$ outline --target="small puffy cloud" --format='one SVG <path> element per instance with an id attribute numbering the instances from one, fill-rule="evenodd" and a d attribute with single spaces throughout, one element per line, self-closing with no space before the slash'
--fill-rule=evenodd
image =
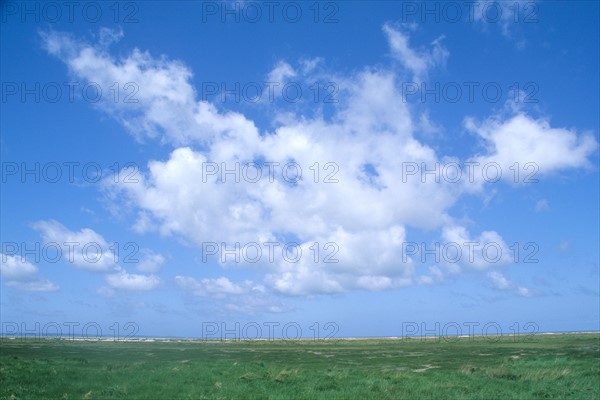
<path id="1" fill-rule="evenodd" d="M 512 283 L 507 279 L 500 273 L 496 271 L 492 271 L 488 273 L 488 276 L 491 280 L 495 288 L 502 290 L 504 290 L 508 289 L 512 287 Z"/>
<path id="2" fill-rule="evenodd" d="M 308 74 L 315 70 L 316 67 L 323 62 L 323 59 L 319 57 L 315 57 L 308 59 L 304 59 L 300 61 L 302 72 L 304 74 Z"/>
<path id="3" fill-rule="evenodd" d="M 155 273 L 159 271 L 162 267 L 165 261 L 165 257 L 148 249 L 142 249 L 141 252 L 140 259 L 136 266 L 136 269 L 141 272 L 150 273 Z"/>
<path id="4" fill-rule="evenodd" d="M 457 259 L 457 263 L 462 266 L 477 270 L 485 270 L 495 266 L 507 264 L 512 261 L 511 252 L 507 244 L 501 236 L 496 231 L 484 231 L 477 237 L 472 237 L 466 228 L 461 226 L 456 225 L 444 228 L 442 234 L 445 241 L 443 244 L 449 248 L 454 245 L 459 250 L 447 257 L 453 261 Z"/>
<path id="5" fill-rule="evenodd" d="M 115 257 L 109 246 L 108 242 L 99 234 L 93 230 L 88 228 L 84 228 L 79 231 L 72 231 L 53 219 L 46 221 L 42 220 L 33 224 L 33 228 L 41 234 L 45 245 L 52 244 L 60 248 L 62 252 L 62 259 L 79 268 L 98 272 L 108 271 L 116 267 Z"/>
<path id="6" fill-rule="evenodd" d="M 515 285 L 515 284 L 507 279 L 504 275 L 499 272 L 495 271 L 490 271 L 487 275 L 491 281 L 494 288 L 499 290 L 506 291 L 512 291 L 520 296 L 527 297 L 531 297 L 535 294 L 527 288 L 520 286 Z"/>
<path id="7" fill-rule="evenodd" d="M 528 288 L 522 287 L 517 287 L 517 292 L 520 296 L 527 297 L 532 297 L 533 295 L 533 294 Z"/>
<path id="8" fill-rule="evenodd" d="M 427 274 L 419 276 L 416 281 L 421 284 L 428 285 L 444 282 L 448 275 L 459 273 L 463 268 L 467 270 L 484 271 L 507 264 L 512 261 L 510 249 L 504 239 L 496 231 L 484 231 L 474 238 L 464 226 L 449 224 L 442 229 L 442 241 L 427 245 L 419 249 L 421 259 L 427 261 L 435 256 L 440 264 L 429 267 Z M 503 276 L 493 270 L 489 275 L 495 279 L 496 286 L 503 286 Z M 434 254 L 426 254 L 427 250 Z"/>
<path id="9" fill-rule="evenodd" d="M 523 113 L 519 113 L 508 119 L 504 120 L 497 116 L 493 116 L 478 124 L 471 118 L 465 119 L 465 125 L 468 130 L 477 134 L 487 149 L 487 153 L 473 158 L 471 161 L 486 165 L 497 163 L 502 171 L 502 178 L 511 181 L 515 181 L 515 177 L 510 168 L 518 162 L 521 175 L 516 183 L 527 183 L 527 179 L 539 179 L 538 174 L 549 174 L 563 169 L 580 168 L 587 168 L 591 166 L 589 158 L 598 148 L 598 143 L 592 134 L 579 134 L 571 129 L 551 127 L 549 121 L 545 119 L 535 119 Z"/>
<path id="10" fill-rule="evenodd" d="M 132 274 L 125 271 L 118 263 L 118 258 L 110 248 L 109 244 L 102 235 L 89 228 L 84 228 L 78 231 L 72 231 L 55 220 L 48 221 L 39 221 L 33 224 L 33 228 L 41 233 L 45 244 L 53 243 L 62 249 L 62 258 L 78 268 L 96 272 L 104 272 L 106 281 L 110 287 L 103 287 L 98 290 L 98 294 L 107 297 L 114 296 L 115 290 L 134 291 L 145 291 L 152 290 L 158 287 L 161 279 L 154 275 Z M 130 254 L 131 260 L 136 259 L 136 267 L 139 271 L 152 274 L 160 270 L 165 261 L 163 256 L 148 249 L 140 249 L 133 247 L 135 253 Z"/>
<path id="11" fill-rule="evenodd" d="M 130 274 L 123 270 L 113 274 L 106 274 L 106 281 L 111 288 L 120 290 L 131 291 L 147 291 L 155 289 L 159 286 L 160 280 L 157 276 L 153 275 Z"/>
<path id="12" fill-rule="evenodd" d="M 23 259 L 19 256 L 5 255 L 7 254 L 0 253 L 0 274 L 4 279 L 17 281 L 29 278 L 37 273 L 38 268 L 29 262 Z"/>
<path id="13" fill-rule="evenodd" d="M 138 233 L 143 233 L 155 230 L 156 228 L 152 221 L 150 215 L 146 212 L 139 211 L 135 224 L 133 226 L 133 230 Z"/>
<path id="14" fill-rule="evenodd" d="M 47 279 L 39 279 L 36 277 L 38 270 L 36 266 L 18 256 L 7 255 L 0 252 L 0 276 L 3 278 L 5 286 L 24 291 L 45 292 L 57 291 L 60 287 Z"/>

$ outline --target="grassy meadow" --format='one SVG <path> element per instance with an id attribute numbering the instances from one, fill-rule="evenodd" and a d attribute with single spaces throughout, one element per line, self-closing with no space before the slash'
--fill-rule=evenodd
<path id="1" fill-rule="evenodd" d="M 210 342 L 178 340 L 148 342 L 124 341 L 80 341 L 30 338 L 0 339 L 0 399 L 596 399 L 600 399 L 600 333 L 585 334 L 538 335 L 520 338 L 502 337 L 495 341 L 483 337 L 396 340 L 374 339 L 362 340 L 240 341 Z"/>

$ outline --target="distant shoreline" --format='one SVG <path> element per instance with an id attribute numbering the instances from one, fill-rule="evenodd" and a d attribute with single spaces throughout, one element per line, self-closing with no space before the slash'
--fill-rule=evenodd
<path id="1" fill-rule="evenodd" d="M 346 337 L 318 338 L 311 338 L 307 337 L 301 338 L 211 338 L 189 337 L 135 337 L 119 338 L 106 336 L 98 337 L 87 337 L 75 336 L 71 337 L 59 336 L 29 336 L 25 335 L 17 336 L 0 334 L 0 342 L 15 340 L 27 340 L 31 341 L 40 340 L 56 340 L 90 342 L 141 342 L 148 343 L 157 342 L 161 343 L 174 342 L 198 342 L 202 343 L 229 342 L 275 342 L 296 341 L 309 342 L 314 341 L 321 342 L 344 341 L 369 341 L 378 340 L 401 341 L 410 341 L 421 340 L 434 341 L 437 339 L 453 339 L 480 338 L 498 339 L 504 337 L 518 337 L 523 338 L 535 336 L 585 335 L 600 335 L 600 330 L 596 331 L 571 331 L 549 332 L 527 333 L 516 335 L 513 333 L 509 334 L 489 335 L 477 334 L 479 335 L 450 335 L 442 336 L 438 335 L 390 336 Z"/>

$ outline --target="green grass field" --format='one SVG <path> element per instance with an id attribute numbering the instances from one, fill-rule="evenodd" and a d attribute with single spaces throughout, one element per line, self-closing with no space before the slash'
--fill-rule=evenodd
<path id="1" fill-rule="evenodd" d="M 0 399 L 329 399 L 600 399 L 600 334 L 564 334 L 559 335 L 539 335 L 523 338 L 503 337 L 495 342 L 485 338 L 388 340 L 272 341 L 203 342 L 197 341 L 141 342 L 91 342 L 48 339 L 2 339 L 0 357 Z"/>

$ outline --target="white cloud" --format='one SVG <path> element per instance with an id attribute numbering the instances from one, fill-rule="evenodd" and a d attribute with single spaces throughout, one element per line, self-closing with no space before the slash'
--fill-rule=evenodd
<path id="1" fill-rule="evenodd" d="M 131 204 L 139 217 L 133 228 L 140 233 L 156 229 L 163 235 L 175 235 L 200 248 L 206 241 L 226 244 L 292 240 L 298 242 L 304 255 L 297 264 L 284 261 L 280 252 L 275 261 L 245 264 L 264 273 L 264 288 L 286 294 L 336 293 L 356 289 L 380 290 L 418 283 L 434 283 L 442 280 L 446 273 L 457 273 L 461 267 L 482 271 L 509 262 L 509 251 L 501 235 L 488 229 L 473 240 L 465 228 L 458 226 L 450 212 L 462 194 L 476 192 L 485 195 L 495 190 L 479 180 L 474 184 L 412 180 L 402 182 L 402 166 L 409 162 L 428 166 L 449 160 L 415 137 L 415 132 L 431 122 L 413 116 L 410 106 L 403 100 L 399 82 L 408 77 L 392 69 L 368 68 L 336 79 L 343 100 L 330 118 L 277 114 L 274 131 L 260 133 L 252 121 L 241 114 L 220 110 L 209 102 L 198 100 L 191 82 L 192 73 L 183 63 L 136 50 L 117 60 L 101 45 L 92 45 L 58 33 L 44 35 L 48 51 L 63 60 L 78 78 L 109 86 L 114 82 L 137 82 L 139 103 L 102 104 L 103 108 L 139 137 L 154 137 L 175 147 L 165 159 L 151 161 L 137 183 L 105 182 L 107 189 L 125 204 Z M 505 172 L 515 162 L 537 162 L 542 173 L 589 166 L 588 156 L 598 147 L 594 139 L 571 130 L 550 127 L 549 122 L 516 111 L 510 118 L 494 116 L 479 124 L 468 118 L 465 125 L 486 144 L 486 154 L 467 157 L 465 161 L 498 162 Z M 497 255 L 477 253 L 458 267 L 444 264 L 417 278 L 413 261 L 402 258 L 402 245 L 408 229 L 439 231 L 443 241 L 461 241 L 466 256 L 471 250 L 464 242 L 494 243 L 502 252 L 498 260 L 490 262 Z M 393 53 L 409 74 L 422 78 L 431 69 L 444 64 L 449 53 L 437 39 L 429 50 L 415 50 L 409 46 L 409 37 L 388 24 L 383 27 Z M 237 296 L 252 292 L 253 283 L 233 283 L 226 278 L 198 280 L 178 275 L 177 284 L 193 293 L 212 296 Z M 223 180 L 205 172 L 209 162 L 221 169 L 243 168 L 246 163 L 263 161 L 279 163 L 274 171 L 263 165 L 259 182 L 230 178 Z M 337 263 L 313 262 L 311 246 L 317 243 L 322 252 L 327 243 L 338 245 Z M 301 167 L 302 179 L 292 184 L 285 179 L 281 167 L 292 161 Z M 284 79 L 299 73 L 283 61 L 271 72 Z M 115 282 L 127 281 L 128 273 L 112 275 Z M 324 183 L 325 177 L 333 171 L 336 182 Z M 133 275 L 133 281 L 149 282 Z"/>
<path id="2" fill-rule="evenodd" d="M 429 266 L 427 274 L 419 276 L 416 280 L 419 284 L 429 285 L 443 283 L 447 276 L 466 270 L 483 271 L 509 264 L 513 260 L 511 250 L 503 238 L 496 231 L 484 231 L 474 238 L 464 226 L 449 224 L 442 229 L 441 241 L 436 243 L 428 244 L 418 250 L 418 254 L 413 257 L 432 262 L 437 255 L 437 265 Z M 503 276 L 495 271 L 490 271 L 489 276 L 494 278 L 497 285 L 501 285 Z"/>
<path id="3" fill-rule="evenodd" d="M 282 85 L 286 83 L 288 79 L 297 76 L 297 74 L 290 64 L 284 61 L 279 61 L 275 66 L 270 72 L 267 77 L 268 82 L 278 83 Z"/>
<path id="4" fill-rule="evenodd" d="M 496 271 L 491 271 L 488 273 L 488 277 L 492 280 L 494 287 L 501 290 L 505 290 L 511 288 L 512 284 L 500 273 Z"/>
<path id="5" fill-rule="evenodd" d="M 46 292 L 59 290 L 59 286 L 46 279 L 40 279 L 36 278 L 38 268 L 29 262 L 18 256 L 7 255 L 0 252 L 0 275 L 4 280 L 4 284 L 8 287 L 15 288 L 19 290 L 27 291 Z"/>
<path id="6" fill-rule="evenodd" d="M 526 297 L 530 297 L 535 296 L 533 292 L 527 288 L 521 286 L 517 286 L 512 282 L 507 279 L 504 275 L 496 271 L 490 271 L 487 275 L 491 281 L 494 288 L 499 290 L 506 291 L 511 291 L 521 296 Z"/>
<path id="7" fill-rule="evenodd" d="M 46 279 L 41 280 L 23 281 L 10 281 L 6 283 L 6 286 L 18 289 L 19 290 L 37 292 L 48 292 L 55 291 L 59 290 L 59 286 Z"/>
<path id="8" fill-rule="evenodd" d="M 487 150 L 487 154 L 473 157 L 471 161 L 480 163 L 482 166 L 497 163 L 500 167 L 503 179 L 517 183 L 525 183 L 530 182 L 542 175 L 569 168 L 589 168 L 591 164 L 588 158 L 598 149 L 598 143 L 591 134 L 578 135 L 576 131 L 564 128 L 553 128 L 547 119 L 535 119 L 523 113 L 519 113 L 504 121 L 498 116 L 491 117 L 478 125 L 472 118 L 465 119 L 465 125 L 468 130 L 477 134 L 481 139 Z M 515 177 L 514 168 L 514 163 L 519 163 L 519 176 Z"/>
<path id="9" fill-rule="evenodd" d="M 530 289 L 523 287 L 517 287 L 517 293 L 522 296 L 525 297 L 531 297 L 534 295 Z"/>
<path id="10" fill-rule="evenodd" d="M 209 299 L 218 306 L 219 313 L 225 311 L 229 313 L 241 314 L 246 316 L 264 313 L 279 313 L 290 310 L 290 307 L 285 305 L 273 297 L 265 287 L 261 284 L 248 280 L 237 282 L 233 282 L 227 277 L 197 279 L 192 277 L 179 275 L 175 277 L 175 282 L 179 287 L 195 296 Z"/>
<path id="11" fill-rule="evenodd" d="M 116 289 L 130 291 L 147 291 L 155 289 L 160 285 L 160 279 L 154 275 L 149 276 L 137 274 L 130 274 L 123 270 L 119 272 L 106 275 L 106 280 L 111 288 Z"/>
<path id="12" fill-rule="evenodd" d="M 242 301 L 224 303 L 224 307 L 227 311 L 244 315 L 244 316 L 260 314 L 265 312 L 275 314 L 286 312 L 292 309 L 279 303 L 275 303 L 270 299 L 258 298 L 254 296 L 246 298 Z"/>
<path id="13" fill-rule="evenodd" d="M 470 11 L 473 18 L 476 22 L 481 23 L 484 28 L 488 26 L 499 26 L 501 30 L 502 35 L 510 39 L 514 39 L 514 31 L 516 26 L 520 25 L 524 22 L 528 23 L 537 22 L 539 17 L 539 6 L 535 0 L 480 0 L 475 2 L 469 3 L 469 7 L 473 7 Z M 518 48 L 522 49 L 525 45 L 525 40 L 520 40 L 516 43 Z"/>
<path id="14" fill-rule="evenodd" d="M 446 61 L 449 56 L 449 52 L 440 42 L 445 38 L 442 36 L 433 41 L 431 50 L 425 50 L 417 51 L 410 47 L 409 42 L 409 36 L 401 32 L 389 24 L 384 24 L 383 30 L 387 37 L 392 54 L 406 69 L 412 72 L 414 81 L 418 82 L 427 77 L 428 70 L 436 67 L 445 65 Z"/>
<path id="15" fill-rule="evenodd" d="M 0 253 L 0 275 L 4 278 L 10 280 L 19 280 L 26 279 L 37 273 L 38 268 L 29 262 L 23 259 L 19 256 L 5 255 L 7 254 Z"/>
<path id="16" fill-rule="evenodd" d="M 432 266 L 428 268 L 429 274 L 427 275 L 422 275 L 418 277 L 417 282 L 424 285 L 429 285 L 443 282 L 446 274 L 444 272 L 439 266 Z"/>
<path id="17" fill-rule="evenodd" d="M 109 244 L 100 234 L 89 228 L 84 228 L 79 231 L 72 231 L 57 221 L 51 220 L 47 221 L 39 221 L 33 224 L 34 229 L 40 232 L 44 240 L 45 245 L 52 243 L 62 249 L 62 259 L 79 268 L 95 272 L 106 272 L 105 278 L 111 288 L 100 288 L 98 294 L 105 296 L 110 296 L 114 294 L 114 289 L 134 291 L 141 291 L 152 290 L 158 287 L 161 279 L 154 275 L 128 274 L 119 264 L 119 255 L 124 263 L 136 263 L 136 267 L 140 272 L 154 273 L 160 270 L 165 261 L 163 256 L 148 249 L 139 249 L 136 243 L 124 244 L 115 243 Z M 118 251 L 127 252 L 127 254 L 116 254 L 112 251 L 116 246 Z"/>
<path id="18" fill-rule="evenodd" d="M 66 261 L 79 268 L 86 269 L 92 271 L 107 271 L 115 268 L 116 264 L 114 252 L 108 247 L 110 246 L 104 238 L 93 230 L 88 228 L 84 228 L 77 232 L 69 230 L 65 226 L 54 220 L 42 221 L 33 224 L 33 228 L 41 234 L 45 245 L 51 244 L 61 248 L 62 254 L 61 260 Z"/>
<path id="19" fill-rule="evenodd" d="M 306 241 L 299 246 L 302 256 L 297 262 L 289 262 L 284 259 L 278 259 L 273 270 L 266 277 L 266 282 L 278 292 L 297 295 L 316 293 L 336 293 L 354 289 L 380 290 L 396 288 L 409 285 L 412 281 L 413 265 L 410 259 L 403 260 L 403 244 L 406 240 L 404 227 L 393 226 L 387 229 L 378 230 L 350 231 L 340 228 L 328 236 L 316 237 L 314 241 Z"/>
<path id="20" fill-rule="evenodd" d="M 137 218 L 136 222 L 133 226 L 133 230 L 138 233 L 142 233 L 152 231 L 156 229 L 155 225 L 152 222 L 151 216 L 146 212 L 140 211 Z"/>
<path id="21" fill-rule="evenodd" d="M 195 295 L 200 296 L 210 296 L 221 297 L 225 295 L 239 295 L 248 293 L 252 291 L 260 292 L 264 292 L 264 287 L 255 284 L 251 281 L 247 280 L 239 283 L 233 283 L 228 278 L 224 277 L 213 279 L 204 278 L 199 280 L 191 277 L 181 276 L 175 276 L 175 282 L 181 287 L 190 291 Z"/>
<path id="22" fill-rule="evenodd" d="M 66 63 L 73 74 L 80 78 L 98 85 L 107 93 L 115 82 L 122 86 L 123 96 L 130 95 L 117 102 L 110 96 L 102 96 L 97 105 L 113 115 L 138 138 L 150 137 L 177 144 L 202 143 L 210 143 L 221 136 L 234 135 L 243 143 L 249 145 L 252 139 L 258 136 L 257 128 L 241 114 L 232 112 L 221 114 L 215 106 L 205 101 L 195 101 L 196 93 L 190 82 L 192 72 L 182 63 L 169 60 L 165 57 L 153 58 L 149 53 L 134 49 L 129 56 L 117 60 L 110 55 L 103 44 L 93 45 L 73 39 L 70 35 L 50 31 L 42 34 L 46 50 Z"/>
<path id="23" fill-rule="evenodd" d="M 101 46 L 105 48 L 109 46 L 110 44 L 115 43 L 119 41 L 124 37 L 124 33 L 122 29 L 117 30 L 113 30 L 105 27 L 101 27 L 99 31 L 99 39 L 98 41 Z"/>
<path id="24" fill-rule="evenodd" d="M 458 265 L 477 270 L 485 270 L 490 268 L 507 264 L 512 261 L 512 253 L 504 239 L 496 231 L 483 231 L 478 237 L 472 237 L 466 228 L 457 225 L 444 228 L 442 235 L 445 241 L 440 244 L 452 250 L 455 245 L 460 249 L 460 253 L 456 252 L 460 257 L 456 256 L 453 252 L 448 255 L 447 259 L 453 261 L 455 260 Z"/>
<path id="25" fill-rule="evenodd" d="M 152 251 L 144 248 L 141 252 L 141 257 L 139 261 L 136 265 L 137 270 L 141 272 L 150 273 L 155 273 L 159 271 L 162 267 L 165 261 L 165 257 Z"/>

